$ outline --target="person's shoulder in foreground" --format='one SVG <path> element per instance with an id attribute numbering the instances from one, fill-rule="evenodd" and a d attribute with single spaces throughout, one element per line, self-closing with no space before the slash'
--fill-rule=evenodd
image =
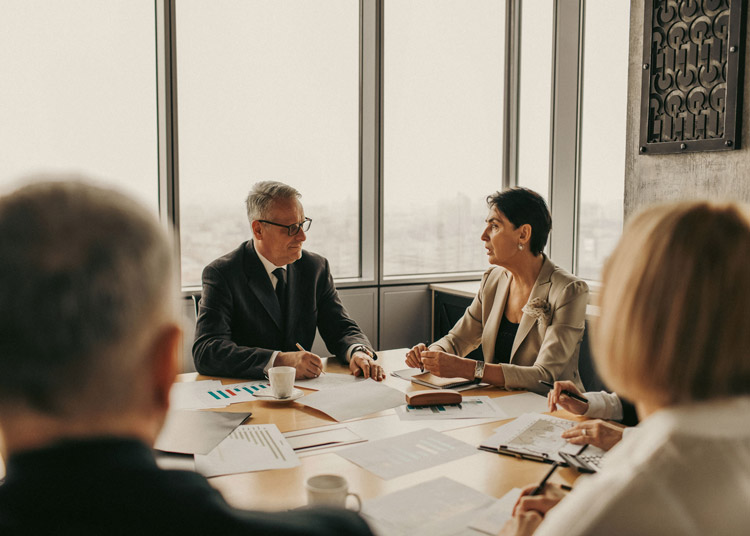
<path id="1" fill-rule="evenodd" d="M 177 372 L 181 345 L 174 263 L 167 235 L 149 211 L 131 199 L 114 191 L 59 177 L 50 182 L 35 182 L 0 198 L 0 304 L 0 409 L 0 425 L 7 476 L 0 488 L 0 533 L 107 534 L 322 534 L 370 534 L 365 522 L 354 513 L 311 510 L 298 513 L 261 513 L 233 509 L 200 474 L 159 470 L 151 450 L 169 408 L 169 392 Z"/>

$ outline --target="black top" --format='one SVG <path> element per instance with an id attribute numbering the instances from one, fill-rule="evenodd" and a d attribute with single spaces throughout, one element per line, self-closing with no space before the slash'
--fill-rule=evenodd
<path id="1" fill-rule="evenodd" d="M 519 324 L 510 322 L 503 313 L 495 345 L 494 363 L 509 363 L 513 345 Z"/>
<path id="2" fill-rule="evenodd" d="M 138 440 L 104 438 L 83 441 L 66 441 L 47 448 L 15 454 L 8 459 L 6 482 L 0 486 L 0 534 L 41 534 L 88 535 L 92 534 L 123 535 L 177 534 L 182 535 L 219 534 L 223 536 L 236 534 L 285 536 L 309 534 L 322 536 L 332 534 L 371 535 L 365 522 L 356 514 L 341 510 L 306 510 L 277 513 L 250 512 L 230 507 L 217 490 L 211 487 L 202 475 L 185 471 L 165 471 L 158 467 L 150 449 Z"/>

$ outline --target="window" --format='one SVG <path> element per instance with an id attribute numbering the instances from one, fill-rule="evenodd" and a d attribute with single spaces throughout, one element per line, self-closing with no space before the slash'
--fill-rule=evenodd
<path id="1" fill-rule="evenodd" d="M 8 185 L 30 175 L 50 173 L 76 173 L 113 185 L 136 197 L 158 212 L 158 182 L 155 35 L 154 4 L 152 0 L 71 0 L 64 2 L 20 0 L 0 0 L 0 147 L 4 147 L 0 161 L 0 184 Z"/>
<path id="2" fill-rule="evenodd" d="M 313 221 L 305 248 L 328 257 L 335 278 L 360 276 L 359 126 L 359 3 L 349 0 L 248 2 L 236 0 L 182 0 L 176 4 L 178 91 L 180 214 L 183 285 L 199 285 L 202 267 L 250 238 L 250 228 L 245 213 L 244 201 L 252 184 L 262 180 L 280 180 L 300 190 L 305 212 Z"/>
<path id="3" fill-rule="evenodd" d="M 502 171 L 505 29 L 505 2 L 493 0 L 415 0 L 408 2 L 385 1 L 384 9 L 384 37 L 383 78 L 384 276 L 390 276 L 485 270 L 487 262 L 480 238 L 487 212 L 486 196 L 502 187 Z"/>
<path id="4" fill-rule="evenodd" d="M 541 195 L 549 202 L 551 122 L 554 21 L 555 2 L 548 0 L 520 0 L 521 12 L 519 85 L 518 108 L 518 147 L 517 184 L 532 189 Z"/>
<path id="5" fill-rule="evenodd" d="M 629 40 L 629 3 L 618 0 L 587 1 L 584 28 L 583 81 L 580 157 L 580 200 L 577 248 L 577 275 L 589 279 L 599 279 L 603 263 L 614 247 L 622 231 L 625 164 L 627 83 Z"/>

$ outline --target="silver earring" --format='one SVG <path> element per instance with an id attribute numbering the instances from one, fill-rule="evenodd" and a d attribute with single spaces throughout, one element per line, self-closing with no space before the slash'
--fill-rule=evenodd
<path id="1" fill-rule="evenodd" d="M 521 250 L 525 249 L 524 248 L 523 244 L 519 243 L 518 245 L 518 249 Z"/>

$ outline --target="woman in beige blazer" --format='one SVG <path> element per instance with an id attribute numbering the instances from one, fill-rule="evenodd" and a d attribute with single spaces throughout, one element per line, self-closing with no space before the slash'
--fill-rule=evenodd
<path id="1" fill-rule="evenodd" d="M 485 272 L 477 295 L 463 316 L 446 336 L 427 347 L 421 343 L 413 347 L 406 355 L 406 363 L 411 367 L 422 368 L 440 377 L 458 377 L 483 381 L 497 386 L 543 392 L 548 391 L 539 381 L 570 380 L 583 390 L 578 371 L 578 353 L 584 329 L 588 290 L 587 284 L 559 268 L 542 253 L 551 227 L 551 217 L 545 201 L 539 194 L 524 188 L 512 188 L 487 197 L 490 210 L 482 237 L 492 267 Z M 481 344 L 484 361 L 463 358 Z"/>

